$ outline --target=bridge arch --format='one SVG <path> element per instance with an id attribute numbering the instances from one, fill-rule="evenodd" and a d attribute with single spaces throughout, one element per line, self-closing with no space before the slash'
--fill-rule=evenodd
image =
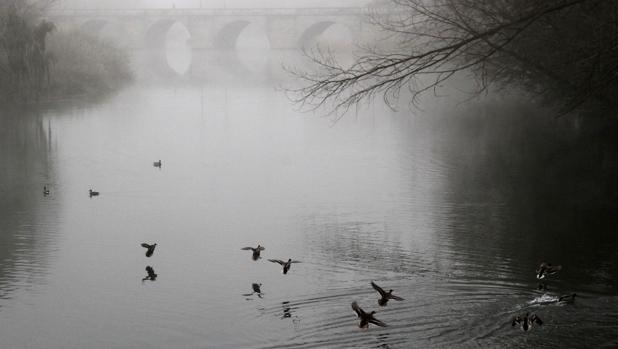
<path id="1" fill-rule="evenodd" d="M 318 42 L 321 35 L 336 28 L 337 29 L 343 28 L 347 35 L 347 42 L 351 42 L 352 30 L 346 23 L 342 23 L 338 21 L 330 20 L 323 20 L 314 23 L 310 25 L 303 31 L 299 38 L 297 42 L 297 47 L 302 50 L 312 46 L 317 42 Z"/>
<path id="2" fill-rule="evenodd" d="M 167 50 L 168 46 L 168 34 L 174 25 L 179 25 L 183 27 L 190 37 L 191 34 L 184 22 L 174 19 L 161 19 L 149 25 L 144 36 L 145 47 L 148 52 L 147 55 L 150 68 L 154 73 L 165 76 L 173 76 L 182 75 L 182 73 L 172 68 L 168 59 L 168 54 Z"/>
<path id="3" fill-rule="evenodd" d="M 232 50 L 236 48 L 236 44 L 241 33 L 251 22 L 244 20 L 238 20 L 226 24 L 219 30 L 214 39 L 213 46 L 216 49 L 228 50 Z"/>

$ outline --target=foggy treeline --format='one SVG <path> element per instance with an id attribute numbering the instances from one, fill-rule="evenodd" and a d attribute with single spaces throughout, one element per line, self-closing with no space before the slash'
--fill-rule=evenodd
<path id="1" fill-rule="evenodd" d="M 57 100 L 71 96 L 89 96 L 113 90 L 131 77 L 127 55 L 112 44 L 78 31 L 58 32 L 54 23 L 43 18 L 53 1 L 40 1 L 14 0 L 2 2 L 0 6 L 0 72 L 0 100 L 22 104 L 53 98 Z"/>

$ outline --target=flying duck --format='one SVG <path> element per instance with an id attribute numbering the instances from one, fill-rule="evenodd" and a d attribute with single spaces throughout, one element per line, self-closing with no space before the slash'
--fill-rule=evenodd
<path id="1" fill-rule="evenodd" d="M 146 257 L 150 257 L 152 256 L 157 245 L 157 243 L 155 243 L 151 245 L 146 243 L 142 243 L 141 246 L 147 249 L 146 254 L 145 252 Z"/>
<path id="2" fill-rule="evenodd" d="M 399 301 L 403 301 L 404 299 L 400 297 L 396 296 L 392 294 L 393 290 L 392 289 L 387 292 L 382 289 L 382 288 L 372 281 L 371 284 L 374 289 L 380 294 L 381 298 L 377 301 L 380 306 L 386 306 L 389 299 L 393 299 Z"/>
<path id="3" fill-rule="evenodd" d="M 359 327 L 362 328 L 368 328 L 370 322 L 378 326 L 385 327 L 388 326 L 383 322 L 379 320 L 374 317 L 375 311 L 370 312 L 372 313 L 367 313 L 358 305 L 355 300 L 351 305 L 352 308 L 357 315 L 360 320 Z"/>
<path id="4" fill-rule="evenodd" d="M 89 189 L 89 196 L 91 197 L 100 195 L 99 194 L 99 192 L 95 191 L 94 191 L 91 189 Z"/>
<path id="5" fill-rule="evenodd" d="M 517 324 L 521 324 L 521 328 L 522 330 L 527 331 L 531 330 L 533 325 L 535 322 L 539 325 L 543 324 L 542 320 L 535 314 L 529 315 L 529 313 L 526 313 L 525 316 L 517 316 L 513 319 L 512 324 L 513 327 Z"/>
<path id="6" fill-rule="evenodd" d="M 261 283 L 252 283 L 252 288 L 253 292 L 252 293 L 244 294 L 242 295 L 247 297 L 250 296 L 251 296 L 256 293 L 259 298 L 262 298 L 263 293 L 261 291 Z"/>
<path id="7" fill-rule="evenodd" d="M 269 259 L 270 262 L 277 263 L 283 266 L 283 274 L 287 274 L 290 268 L 292 263 L 301 263 L 298 261 L 292 260 L 290 257 L 287 262 L 281 261 L 283 260 L 273 259 Z"/>
<path id="8" fill-rule="evenodd" d="M 43 195 L 46 196 L 50 194 L 50 190 L 45 186 L 44 185 L 43 191 Z"/>
<path id="9" fill-rule="evenodd" d="M 162 164 L 161 160 L 157 160 L 159 161 L 153 162 L 153 166 L 156 167 L 161 168 Z"/>
<path id="10" fill-rule="evenodd" d="M 243 250 L 251 250 L 253 251 L 253 255 L 252 256 L 253 260 L 257 260 L 261 257 L 260 256 L 261 251 L 265 250 L 265 248 L 258 244 L 258 246 L 254 248 L 252 247 L 244 247 L 240 249 Z"/>
<path id="11" fill-rule="evenodd" d="M 151 281 L 155 281 L 158 275 L 155 273 L 154 269 L 150 266 L 146 266 L 146 268 L 145 269 L 148 275 L 141 280 L 144 281 L 149 280 Z"/>
<path id="12" fill-rule="evenodd" d="M 549 275 L 553 275 L 560 271 L 562 269 L 562 265 L 554 266 L 550 263 L 542 262 L 539 267 L 537 271 L 537 279 L 543 279 L 547 276 Z"/>

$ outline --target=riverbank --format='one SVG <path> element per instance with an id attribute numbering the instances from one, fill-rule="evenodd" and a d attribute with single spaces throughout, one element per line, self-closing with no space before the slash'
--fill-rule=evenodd
<path id="1" fill-rule="evenodd" d="M 77 31 L 66 32 L 57 30 L 55 24 L 43 19 L 44 9 L 35 9 L 18 3 L 0 7 L 0 21 L 4 24 L 0 29 L 0 82 L 0 100 L 4 106 L 27 106 L 68 100 L 99 99 L 110 94 L 132 81 L 133 77 L 127 53 L 119 47 L 94 36 Z"/>

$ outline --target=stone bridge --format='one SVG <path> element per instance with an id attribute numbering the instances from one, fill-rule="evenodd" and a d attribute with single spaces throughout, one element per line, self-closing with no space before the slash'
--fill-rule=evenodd
<path id="1" fill-rule="evenodd" d="M 190 37 L 187 43 L 191 50 L 193 58 L 204 56 L 204 52 L 221 51 L 234 51 L 239 37 L 246 30 L 260 30 L 265 36 L 271 50 L 298 50 L 311 46 L 320 35 L 333 25 L 346 28 L 353 43 L 360 43 L 367 40 L 371 35 L 371 25 L 367 20 L 371 10 L 361 7 L 327 8 L 268 8 L 254 9 L 244 8 L 226 9 L 176 8 L 164 9 L 103 9 L 81 10 L 75 9 L 51 10 L 47 17 L 55 23 L 59 30 L 80 29 L 91 34 L 98 35 L 104 32 L 106 36 L 124 47 L 136 51 L 149 51 L 149 56 L 155 59 L 154 65 L 166 66 L 165 49 L 167 33 L 173 25 L 179 23 L 185 27 Z"/>
<path id="2" fill-rule="evenodd" d="M 113 33 L 116 39 L 127 47 L 138 49 L 160 47 L 165 40 L 165 35 L 173 24 L 181 23 L 191 35 L 190 44 L 193 49 L 233 49 L 239 36 L 249 25 L 262 27 L 272 49 L 297 49 L 305 47 L 332 25 L 338 24 L 347 27 L 354 41 L 362 41 L 367 23 L 365 19 L 369 12 L 368 8 L 358 8 L 344 7 L 342 8 L 292 8 L 276 9 L 272 8 L 254 9 L 131 9 L 107 10 L 103 9 L 89 10 L 52 10 L 47 17 L 55 22 L 60 30 L 75 28 L 80 28 L 95 35 L 105 29 L 107 33 Z"/>

